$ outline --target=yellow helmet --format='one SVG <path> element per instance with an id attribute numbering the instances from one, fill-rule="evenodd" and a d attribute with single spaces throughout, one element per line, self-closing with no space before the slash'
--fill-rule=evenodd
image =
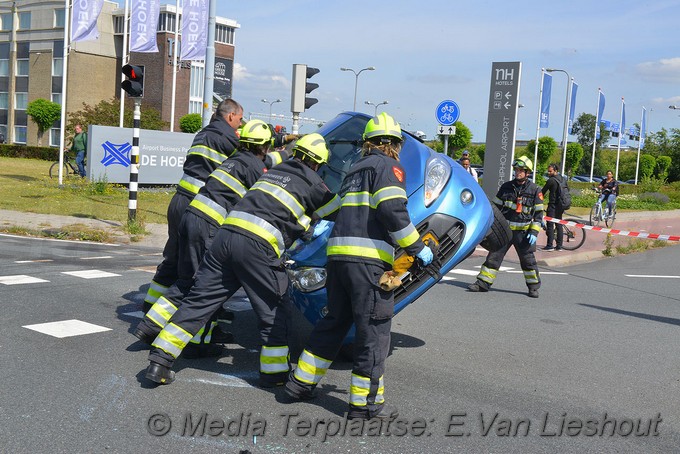
<path id="1" fill-rule="evenodd" d="M 522 156 L 517 158 L 513 161 L 512 166 L 514 168 L 519 168 L 528 169 L 529 172 L 533 171 L 533 166 L 532 162 L 529 158 L 525 156 Z"/>
<path id="2" fill-rule="evenodd" d="M 271 131 L 266 123 L 261 120 L 256 119 L 248 122 L 243 126 L 240 134 L 239 141 L 242 143 L 246 143 L 258 145 L 262 145 L 271 141 L 272 135 Z"/>
<path id="3" fill-rule="evenodd" d="M 363 140 L 382 139 L 386 139 L 391 142 L 396 141 L 400 142 L 403 141 L 402 131 L 398 123 L 391 116 L 384 112 L 383 112 L 370 119 L 366 125 L 363 136 Z"/>
<path id="4" fill-rule="evenodd" d="M 328 162 L 329 152 L 324 137 L 316 132 L 311 134 L 308 134 L 300 138 L 296 143 L 293 149 L 293 155 L 302 158 L 299 154 L 301 154 L 309 158 L 314 162 L 318 164 L 324 164 Z"/>

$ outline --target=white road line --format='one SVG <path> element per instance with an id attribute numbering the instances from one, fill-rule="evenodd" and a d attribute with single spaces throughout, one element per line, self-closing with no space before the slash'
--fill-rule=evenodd
<path id="1" fill-rule="evenodd" d="M 457 278 L 453 277 L 446 275 L 448 276 L 441 277 L 443 278 L 439 281 L 441 282 L 457 280 Z"/>
<path id="2" fill-rule="evenodd" d="M 70 275 L 76 277 L 87 279 L 92 279 L 108 277 L 116 277 L 121 275 L 99 270 L 82 270 L 80 271 L 62 272 L 62 274 Z"/>
<path id="3" fill-rule="evenodd" d="M 674 275 L 630 275 L 626 274 L 625 277 L 640 278 L 652 278 L 671 279 L 680 279 L 680 276 Z"/>
<path id="4" fill-rule="evenodd" d="M 58 338 L 62 338 L 90 334 L 100 332 L 110 331 L 112 329 L 74 319 L 54 322 L 22 326 L 25 328 Z"/>
<path id="5" fill-rule="evenodd" d="M 507 267 L 501 266 L 499 269 L 499 271 L 503 271 L 501 272 L 512 270 L 515 268 L 511 267 Z M 481 268 L 481 265 L 478 265 L 476 266 L 473 267 L 479 269 Z"/>
<path id="6" fill-rule="evenodd" d="M 98 256 L 96 257 L 82 257 L 79 259 L 84 260 L 88 260 L 105 259 L 109 259 L 113 257 L 111 256 Z"/>
<path id="7" fill-rule="evenodd" d="M 53 260 L 51 259 L 40 259 L 36 260 L 27 260 L 15 261 L 14 263 L 20 264 L 31 263 L 36 263 L 53 262 Z"/>
<path id="8" fill-rule="evenodd" d="M 9 285 L 29 284 L 36 283 L 44 283 L 50 281 L 25 275 L 14 275 L 12 276 L 0 276 L 0 284 Z"/>
<path id="9" fill-rule="evenodd" d="M 475 276 L 479 273 L 477 271 L 461 269 L 454 269 L 450 271 L 446 274 L 457 274 L 471 276 Z"/>

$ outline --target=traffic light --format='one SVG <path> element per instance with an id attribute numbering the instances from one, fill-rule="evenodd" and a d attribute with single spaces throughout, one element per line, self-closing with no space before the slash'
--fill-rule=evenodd
<path id="1" fill-rule="evenodd" d="M 291 112 L 301 113 L 319 101 L 315 98 L 307 97 L 308 94 L 320 86 L 318 84 L 307 82 L 308 79 L 321 71 L 316 68 L 309 67 L 303 64 L 294 64 L 293 67 L 292 84 L 291 107 Z"/>
<path id="2" fill-rule="evenodd" d="M 130 97 L 143 97 L 144 83 L 144 66 L 137 66 L 128 64 L 122 67 L 122 72 L 128 79 L 122 82 L 121 87 L 127 92 Z"/>

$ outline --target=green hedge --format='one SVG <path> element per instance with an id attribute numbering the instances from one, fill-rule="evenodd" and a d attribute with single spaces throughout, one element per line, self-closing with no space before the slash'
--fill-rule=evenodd
<path id="1" fill-rule="evenodd" d="M 50 147 L 43 147 L 20 145 L 1 144 L 0 147 L 0 156 L 5 157 L 24 158 L 41 159 L 39 160 L 53 161 L 58 159 L 58 149 Z"/>

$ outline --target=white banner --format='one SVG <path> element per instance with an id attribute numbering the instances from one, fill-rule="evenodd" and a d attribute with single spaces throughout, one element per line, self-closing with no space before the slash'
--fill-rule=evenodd
<path id="1" fill-rule="evenodd" d="M 132 1 L 131 19 L 130 48 L 130 52 L 148 52 L 146 53 L 158 52 L 156 40 L 157 29 L 160 10 L 160 0 L 148 0 L 144 1 Z"/>
<path id="2" fill-rule="evenodd" d="M 103 0 L 74 0 L 72 8 L 71 37 L 71 42 L 85 41 L 90 40 L 95 40 L 99 38 L 99 33 L 97 27 L 97 20 L 102 9 L 103 4 Z"/>
<path id="3" fill-rule="evenodd" d="M 182 36 L 180 60 L 205 60 L 207 44 L 207 40 L 209 17 L 209 0 L 184 0 L 182 12 L 182 25 L 181 34 Z"/>

